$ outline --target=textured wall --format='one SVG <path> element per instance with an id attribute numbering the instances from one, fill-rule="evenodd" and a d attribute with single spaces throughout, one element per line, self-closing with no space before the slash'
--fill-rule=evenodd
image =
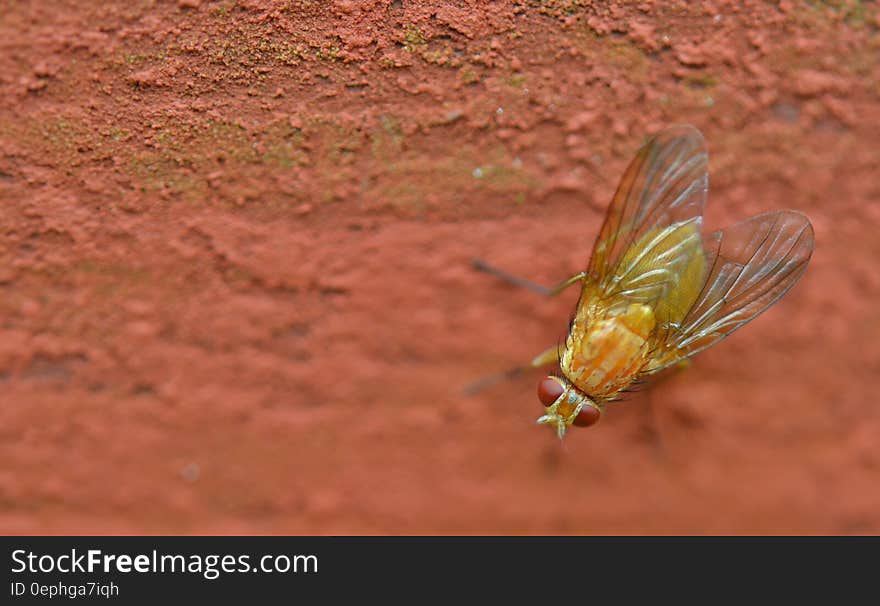
<path id="1" fill-rule="evenodd" d="M 880 8 L 869 2 L 646 2 L 208 1 L 68 2 L 5 3 L 0 20 L 0 531 L 17 533 L 216 532 L 307 533 L 880 532 L 880 237 Z M 704 131 L 710 151 L 709 227 L 718 227 L 761 211 L 790 207 L 807 212 L 816 227 L 816 253 L 802 281 L 772 310 L 674 376 L 614 407 L 597 427 L 571 432 L 563 447 L 548 429 L 536 427 L 538 371 L 467 398 L 461 388 L 478 377 L 519 364 L 563 336 L 576 292 L 549 302 L 470 269 L 476 256 L 548 284 L 582 269 L 616 182 L 645 135 L 676 122 L 692 122 Z"/>

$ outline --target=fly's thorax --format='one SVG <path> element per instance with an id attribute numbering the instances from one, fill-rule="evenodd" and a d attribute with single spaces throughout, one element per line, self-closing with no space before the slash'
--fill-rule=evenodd
<path id="1" fill-rule="evenodd" d="M 652 309 L 645 304 L 631 303 L 617 313 L 610 313 L 595 319 L 580 314 L 575 318 L 560 360 L 560 367 L 565 377 L 582 392 L 604 399 L 611 399 L 616 393 L 625 388 L 635 379 L 644 364 L 650 341 L 656 322 Z"/>
<path id="2" fill-rule="evenodd" d="M 565 431 L 570 425 L 589 426 L 597 422 L 600 418 L 603 407 L 585 394 L 564 377 L 549 376 L 540 382 L 538 388 L 538 397 L 546 407 L 545 414 L 536 421 L 540 424 L 547 424 L 555 427 L 560 438 L 564 435 Z"/>
<path id="3" fill-rule="evenodd" d="M 647 305 L 638 303 L 633 303 L 628 306 L 624 312 L 614 318 L 629 329 L 632 333 L 644 340 L 648 339 L 656 324 L 656 320 L 652 308 Z"/>

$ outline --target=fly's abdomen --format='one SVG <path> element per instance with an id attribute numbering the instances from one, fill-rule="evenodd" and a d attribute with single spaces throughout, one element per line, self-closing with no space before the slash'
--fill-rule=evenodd
<path id="1" fill-rule="evenodd" d="M 633 382 L 644 364 L 648 346 L 648 338 L 656 323 L 650 307 L 639 304 L 632 304 L 620 314 L 594 322 L 589 326 L 583 326 L 576 320 L 568 339 L 561 361 L 561 368 L 568 379 L 587 395 L 602 399 L 609 399 Z"/>

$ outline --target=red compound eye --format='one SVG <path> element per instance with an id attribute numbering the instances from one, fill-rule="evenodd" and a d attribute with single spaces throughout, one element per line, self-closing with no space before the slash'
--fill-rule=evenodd
<path id="1" fill-rule="evenodd" d="M 550 377 L 548 377 L 539 382 L 537 392 L 539 399 L 544 406 L 550 406 L 555 402 L 557 398 L 563 394 L 564 390 L 563 386 L 557 381 Z"/>
<path id="2" fill-rule="evenodd" d="M 599 421 L 601 414 L 597 408 L 587 403 L 581 410 L 575 418 L 573 422 L 574 425 L 582 427 L 587 427 L 592 425 Z"/>

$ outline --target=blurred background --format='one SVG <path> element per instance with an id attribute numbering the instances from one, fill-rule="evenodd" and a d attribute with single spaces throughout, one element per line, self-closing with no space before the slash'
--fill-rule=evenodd
<path id="1" fill-rule="evenodd" d="M 874 1 L 672 2 L 339 0 L 334 2 L 155 0 L 98 3 L 2 2 L 0 40 L 0 532 L 9 533 L 880 533 L 880 269 L 880 9 Z M 474 256 L 544 284 L 553 284 L 584 268 L 608 202 L 629 159 L 649 134 L 683 121 L 703 130 L 710 150 L 709 230 L 773 209 L 798 208 L 814 221 L 817 248 L 805 276 L 783 300 L 741 332 L 696 357 L 692 366 L 610 408 L 599 426 L 571 431 L 563 445 L 548 428 L 538 427 L 537 371 L 468 397 L 462 391 L 472 381 L 527 361 L 564 335 L 577 292 L 549 301 L 471 269 Z"/>

